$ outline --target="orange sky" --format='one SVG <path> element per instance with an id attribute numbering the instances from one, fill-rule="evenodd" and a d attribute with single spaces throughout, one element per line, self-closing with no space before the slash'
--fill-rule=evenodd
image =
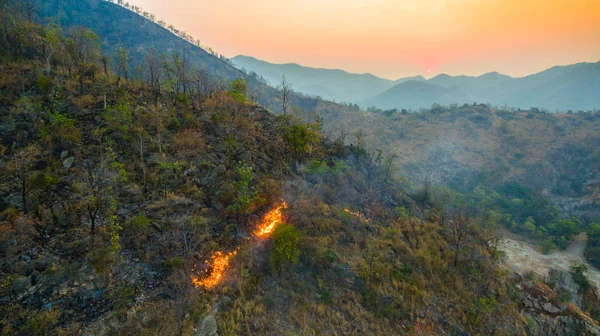
<path id="1" fill-rule="evenodd" d="M 491 71 L 497 71 L 514 76 L 521 76 L 539 71 L 555 65 L 600 61 L 600 0 L 243 0 L 128 0 L 198 38 L 204 44 L 229 57 L 242 54 L 277 63 L 293 62 L 313 67 L 336 68 L 359 73 L 369 72 L 390 79 L 419 74 L 430 76 L 440 73 L 476 75 Z"/>

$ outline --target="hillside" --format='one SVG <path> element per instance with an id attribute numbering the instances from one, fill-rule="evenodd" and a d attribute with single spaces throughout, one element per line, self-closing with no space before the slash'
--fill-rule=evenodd
<path id="1" fill-rule="evenodd" d="M 113 57 L 119 54 L 119 48 L 123 47 L 129 51 L 129 57 L 132 63 L 130 77 L 136 70 L 136 66 L 141 66 L 145 64 L 146 54 L 153 49 L 159 54 L 170 51 L 176 51 L 184 55 L 191 66 L 201 69 L 207 69 L 213 76 L 227 81 L 242 77 L 243 73 L 232 66 L 225 59 L 221 59 L 210 54 L 201 48 L 176 36 L 165 28 L 131 11 L 116 4 L 106 1 L 87 0 L 79 1 L 47 0 L 40 0 L 36 3 L 39 7 L 37 14 L 43 22 L 56 22 L 66 30 L 73 26 L 82 26 L 92 29 L 101 39 L 104 52 Z"/>
<path id="2" fill-rule="evenodd" d="M 35 15 L 44 23 L 52 22 L 61 24 L 62 30 L 67 32 L 79 26 L 90 28 L 98 36 L 104 56 L 120 77 L 138 80 L 143 80 L 152 75 L 148 70 L 153 69 L 158 72 L 158 65 L 166 59 L 177 59 L 182 70 L 192 72 L 191 76 L 195 77 L 194 84 L 207 92 L 225 88 L 228 82 L 240 78 L 245 79 L 252 99 L 275 112 L 281 112 L 282 106 L 279 91 L 261 80 L 258 76 L 246 74 L 233 66 L 231 62 L 221 56 L 209 52 L 195 44 L 176 35 L 168 29 L 137 13 L 109 1 L 97 0 L 31 0 L 39 7 Z M 293 92 L 290 99 L 292 105 L 304 111 L 312 112 L 321 100 Z M 127 59 L 129 65 L 127 70 L 119 70 L 119 57 L 124 55 Z M 347 107 L 341 106 L 336 107 L 343 110 Z M 179 31 L 175 28 L 171 28 L 175 32 Z"/>
<path id="3" fill-rule="evenodd" d="M 485 114 L 504 119 L 511 116 L 476 106 L 457 111 L 436 110 L 415 115 L 370 113 L 320 100 L 308 100 L 321 115 L 309 122 L 292 115 L 276 115 L 257 104 L 251 88 L 243 78 L 226 82 L 192 68 L 180 72 L 178 59 L 166 58 L 155 69 L 143 68 L 139 78 L 121 78 L 118 63 L 107 63 L 103 40 L 87 27 L 64 28 L 38 23 L 14 0 L 0 4 L 0 193 L 0 332 L 4 335 L 253 335 L 320 334 L 421 335 L 442 334 L 483 335 L 546 335 L 548 330 L 598 334 L 599 298 L 580 267 L 559 274 L 576 282 L 570 288 L 581 293 L 582 299 L 566 297 L 562 283 L 546 283 L 510 273 L 502 264 L 503 254 L 498 247 L 498 210 L 479 199 L 476 212 L 465 200 L 475 200 L 471 194 L 411 187 L 420 181 L 397 177 L 393 158 L 373 149 L 361 136 L 349 146 L 341 132 L 328 132 L 324 127 L 354 129 L 373 126 L 397 128 L 405 116 L 427 131 L 429 114 L 448 120 L 465 114 L 472 123 L 486 126 Z M 518 112 L 513 135 L 524 124 L 541 128 L 549 115 L 532 112 L 534 123 L 526 123 L 526 112 Z M 593 147 L 594 135 L 565 128 L 572 140 L 586 139 Z M 562 229 L 563 221 L 555 217 L 548 229 Z M 580 116 L 593 128 L 597 120 L 592 114 Z M 423 158 L 410 144 L 406 146 L 419 160 Z M 212 90 L 193 84 L 204 80 Z M 369 144 L 379 129 L 373 127 L 369 136 Z M 569 126 L 570 120 L 561 119 L 560 127 Z M 531 201 L 523 195 L 517 205 Z"/>
<path id="4" fill-rule="evenodd" d="M 432 205 L 413 202 L 406 189 L 362 147 L 347 148 L 339 140 L 323 138 L 319 124 L 307 124 L 289 117 L 277 117 L 250 101 L 244 81 L 237 80 L 207 96 L 200 90 L 179 91 L 188 77 L 179 78 L 182 84 L 155 89 L 152 81 L 119 80 L 112 69 L 103 70 L 100 46 L 89 29 L 73 30 L 71 35 L 56 35 L 26 19 L 11 7 L 3 7 L 1 43 L 3 52 L 1 91 L 0 173 L 2 177 L 0 227 L 1 331 L 10 335 L 83 334 L 129 335 L 134 334 L 186 335 L 215 328 L 223 335 L 315 332 L 394 334 L 424 330 L 468 330 L 485 333 L 488 328 L 508 330 L 525 328 L 511 304 L 512 297 L 499 290 L 509 278 L 498 279 L 493 255 L 486 248 L 482 232 L 467 219 L 469 241 L 452 250 L 451 234 Z M 42 52 L 51 46 L 57 51 L 48 68 Z M 482 309 L 472 305 L 493 293 L 491 304 Z M 405 232 L 415 220 L 428 230 Z M 432 213 L 419 220 L 406 211 L 422 213 L 427 207 Z M 13 36 L 23 36 L 14 50 L 6 41 Z M 470 306 L 478 319 L 466 317 Z M 350 208 L 370 216 L 355 216 Z M 35 42 L 42 40 L 46 49 Z"/>
<path id="5" fill-rule="evenodd" d="M 600 116 L 596 113 L 551 114 L 538 111 L 498 110 L 479 105 L 465 105 L 456 108 L 439 107 L 419 113 L 403 113 L 391 111 L 376 113 L 345 113 L 332 110 L 323 114 L 325 128 L 332 131 L 346 133 L 348 142 L 356 143 L 356 132 L 360 132 L 363 141 L 392 155 L 396 154 L 401 173 L 422 184 L 426 181 L 449 186 L 462 190 L 471 190 L 481 183 L 488 185 L 498 185 L 507 181 L 517 181 L 543 193 L 557 206 L 571 214 L 579 216 L 587 222 L 595 221 L 600 215 L 597 208 L 599 179 L 598 171 L 600 136 L 597 131 L 600 126 Z"/>

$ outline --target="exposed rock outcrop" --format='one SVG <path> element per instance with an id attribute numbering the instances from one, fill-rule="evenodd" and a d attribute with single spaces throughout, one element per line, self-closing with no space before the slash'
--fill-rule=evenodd
<path id="1" fill-rule="evenodd" d="M 556 301 L 556 293 L 548 286 L 540 282 L 528 281 L 517 275 L 516 293 L 521 301 L 520 307 L 522 316 L 527 320 L 526 330 L 528 335 L 537 336 L 542 336 L 555 335 L 559 336 L 566 335 L 593 335 L 600 336 L 600 328 L 595 321 L 573 304 L 569 303 L 561 303 Z"/>

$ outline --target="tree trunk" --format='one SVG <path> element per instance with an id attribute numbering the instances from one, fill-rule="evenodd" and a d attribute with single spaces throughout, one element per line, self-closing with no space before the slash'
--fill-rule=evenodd
<path id="1" fill-rule="evenodd" d="M 22 184 L 21 189 L 22 193 L 23 211 L 25 213 L 29 212 L 28 211 L 26 201 L 26 180 L 25 176 L 22 176 L 21 180 Z"/>
<path id="2" fill-rule="evenodd" d="M 91 225 L 91 235 L 95 235 L 95 217 L 96 217 L 94 212 L 92 211 L 91 207 L 88 206 L 88 212 L 90 217 Z"/>

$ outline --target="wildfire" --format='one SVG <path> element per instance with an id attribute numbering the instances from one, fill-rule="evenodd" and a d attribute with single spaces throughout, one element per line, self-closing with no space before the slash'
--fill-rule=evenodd
<path id="1" fill-rule="evenodd" d="M 282 209 L 287 208 L 287 203 L 283 200 L 280 205 L 266 214 L 254 232 L 254 236 L 261 237 L 267 236 L 272 233 L 274 229 L 277 225 L 282 223 Z"/>
<path id="2" fill-rule="evenodd" d="M 225 272 L 229 267 L 231 258 L 237 254 L 237 251 L 230 252 L 226 254 L 220 251 L 216 251 L 211 257 L 211 260 L 206 262 L 210 265 L 210 272 L 208 272 L 208 276 L 201 280 L 198 276 L 192 276 L 192 281 L 195 287 L 198 288 L 203 286 L 207 289 L 210 289 L 217 285 L 221 280 Z"/>
<path id="3" fill-rule="evenodd" d="M 203 287 L 207 289 L 213 288 L 221 282 L 227 269 L 229 268 L 231 259 L 237 254 L 237 251 L 233 251 L 228 253 L 217 251 L 211 256 L 210 260 L 205 261 L 208 266 L 208 270 L 199 275 L 193 275 L 191 279 L 193 284 L 196 288 Z M 257 237 L 264 237 L 270 235 L 278 224 L 282 224 L 282 210 L 287 208 L 287 203 L 283 201 L 276 207 L 265 215 L 255 231 L 252 233 Z"/>
<path id="4" fill-rule="evenodd" d="M 366 217 L 360 213 L 358 212 L 352 212 L 350 209 L 346 208 L 344 210 L 345 212 L 355 216 L 364 221 L 368 223 L 372 222 L 371 221 L 371 219 Z"/>

